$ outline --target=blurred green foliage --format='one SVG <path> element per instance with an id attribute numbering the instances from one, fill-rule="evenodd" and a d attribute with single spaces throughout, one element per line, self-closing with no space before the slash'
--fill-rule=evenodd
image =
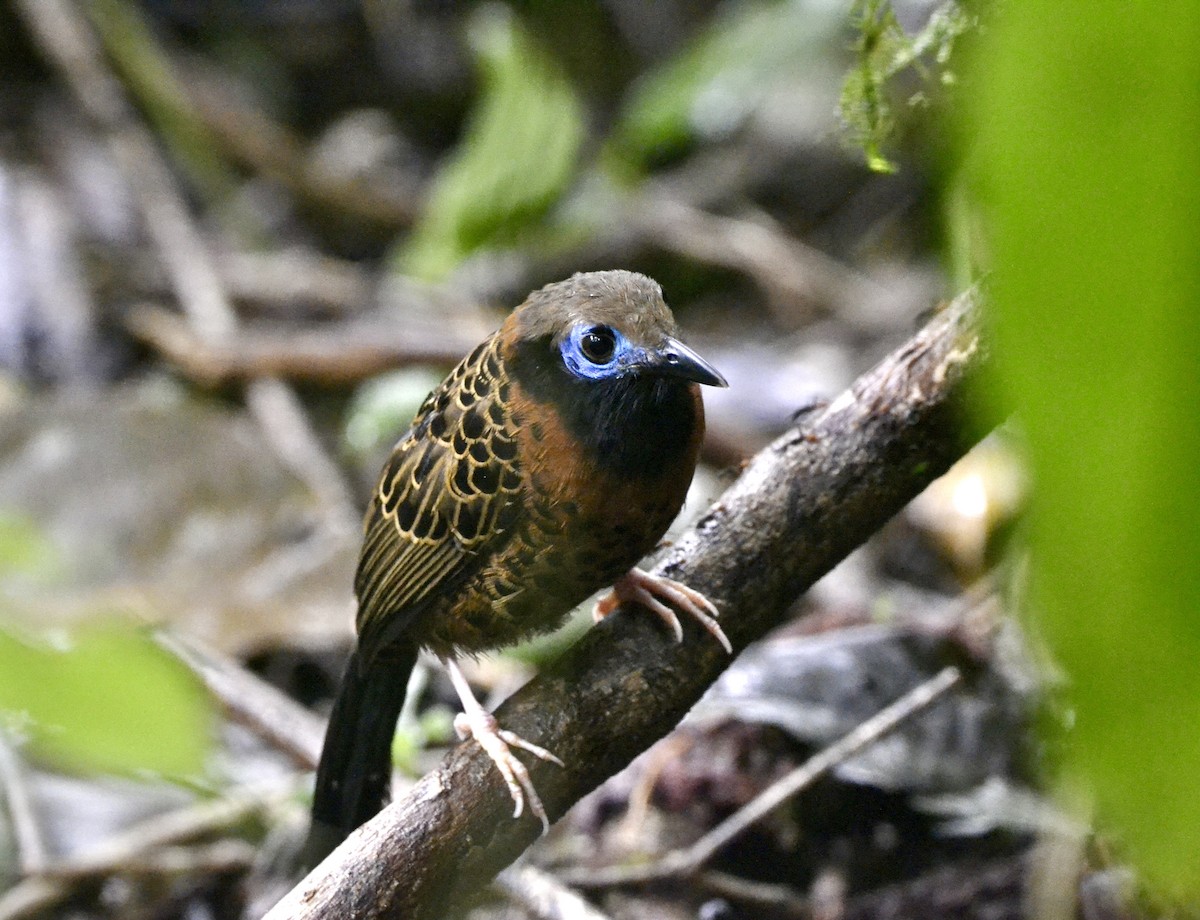
<path id="1" fill-rule="evenodd" d="M 471 38 L 482 74 L 482 91 L 459 146 L 435 179 L 424 213 L 400 252 L 400 270 L 419 278 L 432 281 L 443 279 L 465 256 L 484 246 L 509 245 L 559 198 L 575 175 L 584 126 L 582 107 L 572 88 L 553 60 L 538 46 L 503 7 L 489 6 L 478 9 L 471 25 Z"/>
<path id="2" fill-rule="evenodd" d="M 427 748 L 434 745 L 453 744 L 456 737 L 453 725 L 455 712 L 443 705 L 435 704 L 422 712 L 414 723 L 406 725 L 402 722 L 393 737 L 391 752 L 393 766 L 412 777 L 420 777 L 421 771 L 420 754 Z"/>
<path id="3" fill-rule="evenodd" d="M 157 130 L 158 136 L 170 147 L 176 162 L 186 173 L 193 187 L 201 190 L 209 200 L 221 200 L 233 194 L 236 184 L 233 176 L 221 159 L 209 128 L 197 117 L 173 65 L 160 46 L 152 27 L 137 5 L 117 0 L 90 0 L 84 8 L 101 38 L 115 66 Z"/>
<path id="4" fill-rule="evenodd" d="M 54 643 L 37 641 L 0 629 L 0 714 L 11 729 L 27 735 L 32 752 L 67 769 L 124 773 L 150 771 L 175 777 L 193 776 L 203 769 L 211 738 L 213 714 L 207 695 L 183 665 L 153 642 L 150 636 L 125 624 L 89 627 Z"/>
<path id="5" fill-rule="evenodd" d="M 351 456 L 358 460 L 378 461 L 375 453 L 394 444 L 407 429 L 426 397 L 442 380 L 444 371 L 427 367 L 410 367 L 377 376 L 358 388 L 347 410 L 344 431 L 344 443 Z"/>
<path id="6" fill-rule="evenodd" d="M 1068 738 L 1068 783 L 1093 791 L 1101 826 L 1115 826 L 1148 876 L 1175 891 L 1200 894 L 1200 618 L 1200 223 L 1200 54 L 1200 6 L 1191 3 L 1143 5 L 1102 0 L 1065 9 L 1053 0 L 1000 4 L 983 38 L 971 89 L 969 175 L 990 219 L 999 384 L 1019 407 L 1037 483 L 1033 546 L 1038 624 L 1070 676 L 1074 723 Z"/>
<path id="7" fill-rule="evenodd" d="M 901 27 L 889 0 L 857 0 L 854 9 L 856 36 L 853 46 L 856 61 L 846 77 L 839 102 L 839 111 L 846 133 L 848 143 L 864 152 L 868 166 L 878 172 L 893 172 L 897 168 L 884 151 L 895 135 L 897 119 L 892 84 L 899 73 L 911 69 L 917 72 L 921 89 L 909 93 L 904 105 L 915 106 L 928 102 L 929 87 L 952 84 L 957 81 L 956 68 L 950 63 L 958 39 L 978 27 L 978 20 L 956 0 L 948 0 L 937 7 L 919 32 L 910 36 Z"/>
<path id="8" fill-rule="evenodd" d="M 781 79 L 792 79 L 828 46 L 829 37 L 843 25 L 842 11 L 828 5 L 801 2 L 779 3 L 750 2 L 731 5 L 714 17 L 690 45 L 640 81 L 618 121 L 605 163 L 619 177 L 637 177 L 652 162 L 680 153 L 696 138 L 716 138 L 734 131 Z"/>
<path id="9" fill-rule="evenodd" d="M 151 771 L 181 778 L 202 771 L 211 740 L 212 708 L 208 697 L 185 667 L 154 643 L 145 632 L 125 622 L 92 627 L 72 633 L 56 632 L 51 639 L 20 634 L 0 623 L 0 724 L 26 738 L 34 754 L 72 770 L 129 773 Z M 0 587 L 26 580 L 43 581 L 52 577 L 63 563 L 52 544 L 31 521 L 0 511 Z M 0 619 L 5 610 L 0 596 Z"/>

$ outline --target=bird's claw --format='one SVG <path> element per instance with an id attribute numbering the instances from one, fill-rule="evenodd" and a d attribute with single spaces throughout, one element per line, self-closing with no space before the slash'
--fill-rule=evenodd
<path id="1" fill-rule="evenodd" d="M 526 751 L 543 760 L 565 767 L 562 760 L 545 749 L 526 740 L 513 732 L 500 728 L 494 716 L 481 709 L 473 713 L 463 712 L 455 716 L 454 727 L 460 739 L 473 738 L 488 755 L 502 776 L 514 803 L 514 818 L 520 817 L 527 801 L 530 811 L 541 821 L 543 835 L 549 830 L 550 823 L 543 804 L 534 787 L 527 768 L 515 755 L 511 749 L 515 747 Z"/>
<path id="2" fill-rule="evenodd" d="M 616 582 L 609 593 L 597 601 L 593 609 L 594 620 L 598 622 L 608 616 L 623 603 L 634 602 L 642 605 L 661 618 L 672 631 L 677 642 L 682 641 L 683 635 L 682 627 L 675 612 L 665 601 L 697 620 L 720 643 L 727 653 L 732 653 L 732 645 L 717 621 L 720 612 L 707 597 L 683 584 L 668 578 L 648 573 L 638 568 L 633 568 Z"/>

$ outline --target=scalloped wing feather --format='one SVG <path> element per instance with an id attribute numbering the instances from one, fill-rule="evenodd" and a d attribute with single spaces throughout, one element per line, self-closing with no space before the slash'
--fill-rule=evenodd
<path id="1" fill-rule="evenodd" d="M 359 603 L 358 632 L 369 658 L 392 637 L 400 634 L 434 594 L 470 576 L 509 539 L 522 483 L 514 427 L 507 405 L 509 392 L 495 335 L 476 348 L 424 402 L 410 430 L 400 439 L 383 471 L 368 513 L 364 543 L 355 584 Z"/>

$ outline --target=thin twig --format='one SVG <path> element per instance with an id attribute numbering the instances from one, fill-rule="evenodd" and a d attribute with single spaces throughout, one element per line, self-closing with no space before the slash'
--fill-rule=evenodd
<path id="1" fill-rule="evenodd" d="M 412 328 L 382 328 L 382 324 L 325 324 L 315 330 L 299 331 L 295 329 L 268 331 L 251 327 L 234 339 L 212 342 L 202 338 L 176 313 L 142 302 L 125 313 L 126 329 L 178 368 L 181 373 L 204 386 L 217 386 L 266 376 L 329 385 L 348 385 L 389 369 L 419 363 L 452 365 L 478 341 L 445 328 L 437 335 Z"/>
<path id="2" fill-rule="evenodd" d="M 246 310 L 273 316 L 346 318 L 366 313 L 375 303 L 376 285 L 370 273 L 361 265 L 297 246 L 273 251 L 255 252 L 227 248 L 216 254 L 217 269 L 228 296 Z M 127 270 L 136 289 L 156 297 L 171 293 L 171 282 L 158 260 L 153 258 L 136 258 Z"/>
<path id="3" fill-rule="evenodd" d="M 245 841 L 234 839 L 226 839 L 188 846 L 172 845 L 138 853 L 111 864 L 88 863 L 64 863 L 48 868 L 42 875 L 46 880 L 74 884 L 112 875 L 164 875 L 168 876 L 190 874 L 209 875 L 246 870 L 253 864 L 258 852 L 257 848 Z"/>
<path id="4" fill-rule="evenodd" d="M 541 920 L 609 920 L 609 916 L 591 905 L 580 895 L 565 886 L 553 876 L 531 866 L 521 865 L 510 867 L 500 873 L 495 881 L 497 885 Z"/>
<path id="5" fill-rule="evenodd" d="M 651 242 L 696 261 L 741 271 L 758 284 L 785 326 L 791 327 L 816 313 L 826 312 L 836 305 L 879 299 L 884 293 L 880 285 L 816 249 L 775 229 L 767 223 L 709 213 L 684 201 L 659 194 L 644 198 L 631 212 L 631 220 Z"/>
<path id="6" fill-rule="evenodd" d="M 246 405 L 259 424 L 268 442 L 282 462 L 312 490 L 323 510 L 328 531 L 338 540 L 356 538 L 360 528 L 360 517 L 346 477 L 327 452 L 312 427 L 303 404 L 287 384 L 275 377 L 263 377 L 248 383 L 244 395 Z"/>
<path id="7" fill-rule="evenodd" d="M 168 632 L 161 630 L 155 633 L 155 640 L 192 670 L 219 701 L 232 720 L 249 728 L 254 734 L 291 758 L 295 765 L 302 770 L 314 770 L 319 759 L 324 733 L 323 720 L 233 660 L 191 639 L 187 640 Z"/>
<path id="8" fill-rule="evenodd" d="M 184 86 L 190 104 L 209 130 L 229 154 L 258 173 L 282 183 L 296 196 L 324 212 L 337 211 L 381 229 L 393 230 L 409 225 L 423 204 L 417 178 L 406 174 L 394 175 L 387 184 L 376 177 L 339 176 L 314 168 L 300 139 L 286 128 L 236 94 L 223 76 L 214 76 L 210 69 L 199 66 L 190 68 Z"/>
<path id="9" fill-rule="evenodd" d="M 17 853 L 17 865 L 22 874 L 31 874 L 41 871 L 47 865 L 47 850 L 24 768 L 6 732 L 0 729 L 0 788 L 2 788 Z"/>
<path id="10" fill-rule="evenodd" d="M 215 801 L 205 801 L 140 822 L 109 838 L 99 845 L 75 858 L 47 867 L 47 874 L 25 878 L 0 896 L 0 920 L 13 920 L 34 916 L 70 896 L 81 879 L 102 877 L 120 872 L 122 868 L 139 861 L 144 854 L 203 836 L 225 831 L 249 817 L 277 807 L 291 795 L 291 791 L 274 788 L 259 793 L 246 792 Z"/>
<path id="11" fill-rule="evenodd" d="M 913 689 L 767 788 L 746 805 L 707 833 L 689 847 L 669 853 L 654 863 L 635 866 L 618 866 L 596 869 L 580 869 L 565 876 L 569 883 L 589 887 L 600 887 L 644 882 L 688 875 L 697 871 L 721 849 L 784 802 L 812 784 L 831 770 L 896 729 L 905 721 L 927 708 L 961 682 L 961 674 L 955 666 L 948 666 L 932 678 Z"/>
<path id="12" fill-rule="evenodd" d="M 771 911 L 772 916 L 778 916 L 808 919 L 812 916 L 810 900 L 797 890 L 787 885 L 755 881 L 739 876 L 715 870 L 707 870 L 697 874 L 696 881 L 706 889 L 719 896 L 744 902 Z"/>

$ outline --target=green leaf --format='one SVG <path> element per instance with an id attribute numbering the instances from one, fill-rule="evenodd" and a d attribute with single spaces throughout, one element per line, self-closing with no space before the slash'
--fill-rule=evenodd
<path id="1" fill-rule="evenodd" d="M 808 67 L 841 22 L 839 10 L 805 3 L 737 3 L 713 20 L 707 29 L 682 52 L 639 83 L 616 126 L 609 163 L 629 162 L 639 170 L 647 159 L 676 153 L 696 136 L 720 135 L 735 130 L 782 78 L 794 79 L 801 68 Z"/>
<path id="2" fill-rule="evenodd" d="M 1073 6 L 1068 16 L 1055 0 L 1001 4 L 980 50 L 971 132 L 978 142 L 970 167 L 991 219 L 997 351 L 1002 386 L 1017 398 L 1037 481 L 1034 537 L 1035 593 L 1046 637 L 1071 676 L 1075 723 L 1067 739 L 1069 779 L 1093 790 L 1101 823 L 1115 826 L 1150 877 L 1200 895 L 1200 665 L 1200 260 L 1200 173 L 1196 154 L 1200 128 L 1200 4 L 1139 5 L 1106 0 Z"/>
<path id="3" fill-rule="evenodd" d="M 201 772 L 209 746 L 213 717 L 208 698 L 185 667 L 154 643 L 146 633 L 123 625 L 89 629 L 54 647 L 0 630 L 0 713 L 29 734 L 33 753 L 73 770 L 127 773 L 149 771 L 180 777 Z"/>
<path id="4" fill-rule="evenodd" d="M 426 280 L 441 280 L 468 254 L 486 245 L 502 245 L 514 243 L 521 230 L 537 220 L 556 201 L 574 177 L 584 129 L 582 108 L 570 84 L 555 64 L 501 7 L 484 7 L 472 22 L 472 34 L 483 81 L 482 97 L 469 119 L 463 141 L 437 176 L 425 213 L 409 238 L 399 260 L 401 271 Z"/>

